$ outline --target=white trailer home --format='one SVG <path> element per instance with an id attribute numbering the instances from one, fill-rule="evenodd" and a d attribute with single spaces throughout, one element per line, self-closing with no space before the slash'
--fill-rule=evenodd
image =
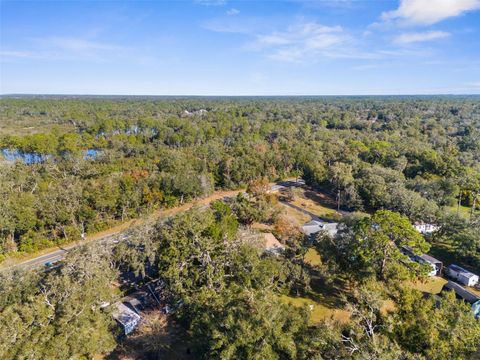
<path id="1" fill-rule="evenodd" d="M 472 287 L 478 283 L 479 279 L 478 275 L 472 273 L 455 264 L 453 264 L 448 266 L 446 270 L 446 274 L 451 278 L 454 279 L 460 283 L 467 286 L 471 286 Z"/>

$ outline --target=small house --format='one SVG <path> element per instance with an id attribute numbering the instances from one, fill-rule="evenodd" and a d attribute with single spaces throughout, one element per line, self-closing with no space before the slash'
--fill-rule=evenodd
<path id="1" fill-rule="evenodd" d="M 479 279 L 478 275 L 474 274 L 459 266 L 454 264 L 452 264 L 446 268 L 446 274 L 451 278 L 455 280 L 464 285 L 472 287 L 478 283 Z"/>
<path id="2" fill-rule="evenodd" d="M 414 254 L 414 252 L 412 248 L 408 246 L 402 246 L 401 250 L 403 254 L 407 255 L 411 260 L 421 264 L 430 264 L 431 270 L 428 275 L 433 276 L 440 275 L 442 271 L 443 267 L 443 263 L 439 260 L 427 254 L 418 255 Z"/>
<path id="3" fill-rule="evenodd" d="M 421 222 L 417 222 L 414 224 L 414 228 L 419 232 L 422 234 L 430 234 L 434 232 L 439 230 L 440 227 L 434 224 L 427 223 Z"/>
<path id="4" fill-rule="evenodd" d="M 122 326 L 124 334 L 127 335 L 133 331 L 138 325 L 141 319 L 140 315 L 139 315 L 124 304 L 120 302 L 116 302 L 114 305 L 114 310 L 112 314 L 113 318 Z"/>

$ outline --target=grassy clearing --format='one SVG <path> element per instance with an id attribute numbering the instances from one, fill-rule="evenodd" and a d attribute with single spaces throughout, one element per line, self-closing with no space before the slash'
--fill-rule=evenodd
<path id="1" fill-rule="evenodd" d="M 298 188 L 295 192 L 295 196 L 293 201 L 291 203 L 301 208 L 318 216 L 333 216 L 336 212 L 335 205 L 332 199 L 326 195 L 322 193 L 308 189 L 302 188 Z"/>
<path id="2" fill-rule="evenodd" d="M 315 249 L 311 248 L 309 248 L 305 256 L 305 262 L 313 266 L 320 265 L 321 263 L 321 259 L 320 255 Z"/>
<path id="3" fill-rule="evenodd" d="M 311 220 L 311 216 L 296 210 L 283 203 L 279 203 L 280 208 L 283 212 L 289 216 L 293 217 L 298 223 L 303 225 L 304 223 L 309 221 Z"/>
<path id="4" fill-rule="evenodd" d="M 418 281 L 414 283 L 411 284 L 412 288 L 413 288 L 424 293 L 435 294 L 439 294 L 443 287 L 447 282 L 447 280 L 443 278 L 436 276 L 432 277 L 428 277 L 425 281 Z"/>
<path id="5" fill-rule="evenodd" d="M 283 303 L 291 305 L 295 307 L 307 307 L 311 312 L 310 320 L 311 324 L 317 324 L 326 319 L 332 318 L 340 322 L 344 323 L 348 322 L 350 317 L 350 313 L 343 309 L 329 308 L 321 303 L 308 298 L 300 297 L 294 297 L 283 295 L 279 298 Z"/>
<path id="6" fill-rule="evenodd" d="M 460 206 L 458 209 L 458 214 L 462 217 L 466 219 L 470 219 L 471 209 L 470 207 L 464 206 Z M 446 208 L 449 212 L 453 214 L 457 214 L 457 206 L 451 206 Z M 479 212 L 478 210 L 473 213 L 477 216 L 480 215 L 480 211 Z"/>

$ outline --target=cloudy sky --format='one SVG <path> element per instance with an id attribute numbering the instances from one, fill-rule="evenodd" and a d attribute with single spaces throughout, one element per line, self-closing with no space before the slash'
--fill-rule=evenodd
<path id="1" fill-rule="evenodd" d="M 262 1 L 199 0 L 185 1 L 48 1 L 2 1 L 0 5 L 0 93 L 107 94 L 208 95 L 440 94 L 453 93 L 480 93 L 480 0 L 374 0 Z"/>

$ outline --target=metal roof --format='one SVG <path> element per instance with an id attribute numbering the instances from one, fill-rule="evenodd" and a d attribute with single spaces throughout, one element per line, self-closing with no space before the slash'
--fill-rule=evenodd
<path id="1" fill-rule="evenodd" d="M 444 285 L 442 291 L 445 289 L 452 291 L 454 291 L 458 296 L 462 298 L 466 301 L 472 304 L 480 300 L 480 297 L 472 293 L 459 284 L 452 281 L 448 281 L 448 283 Z"/>
<path id="2" fill-rule="evenodd" d="M 453 264 L 452 264 L 448 266 L 448 269 L 450 269 L 457 272 L 461 273 L 464 276 L 468 278 L 470 278 L 478 275 L 476 275 L 461 267 L 457 265 Z"/>

